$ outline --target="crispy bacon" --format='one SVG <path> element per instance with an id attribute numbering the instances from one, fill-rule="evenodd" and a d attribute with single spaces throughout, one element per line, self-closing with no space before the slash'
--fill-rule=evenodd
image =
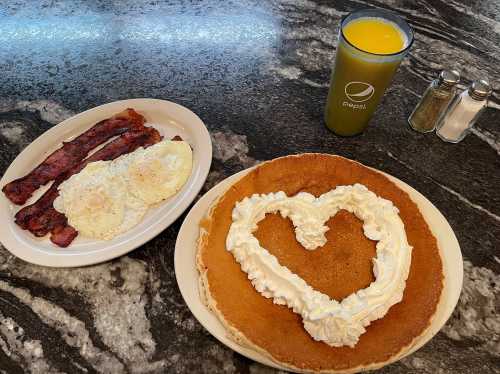
<path id="1" fill-rule="evenodd" d="M 143 127 L 146 118 L 131 109 L 127 109 L 110 118 L 99 122 L 85 132 L 69 142 L 64 142 L 62 147 L 55 151 L 50 155 L 39 165 L 27 175 L 11 182 L 4 186 L 2 190 L 7 197 L 15 204 L 22 205 L 31 197 L 33 192 L 43 185 L 56 178 L 60 175 L 66 172 L 86 157 L 91 150 L 115 136 L 132 129 L 139 129 Z"/>
<path id="2" fill-rule="evenodd" d="M 57 178 L 52 185 L 38 201 L 33 204 L 22 209 L 16 214 L 16 223 L 24 229 L 28 230 L 36 236 L 41 237 L 50 232 L 52 233 L 51 240 L 58 245 L 64 247 L 70 244 L 77 234 L 76 230 L 68 225 L 65 215 L 57 211 L 53 207 L 53 201 L 58 197 L 58 186 L 72 175 L 82 170 L 88 163 L 101 160 L 110 160 L 132 151 L 142 146 L 147 146 L 156 143 L 162 139 L 157 130 L 147 127 L 145 127 L 140 130 L 133 130 L 121 135 L 121 136 L 108 144 L 98 151 Z"/>
<path id="3" fill-rule="evenodd" d="M 58 186 L 72 175 L 77 173 L 83 169 L 88 163 L 101 160 L 105 161 L 114 159 L 121 155 L 128 153 L 142 146 L 154 144 L 161 140 L 161 137 L 155 128 L 143 127 L 142 129 L 129 131 L 109 143 L 89 157 L 76 165 L 56 179 L 48 190 L 34 203 L 21 209 L 15 216 L 15 221 L 21 228 L 30 230 L 37 236 L 43 236 L 51 230 L 49 230 L 42 234 L 40 230 L 39 223 L 36 223 L 33 219 L 38 217 L 51 207 L 53 202 L 58 197 Z M 30 221 L 34 225 L 38 228 L 32 231 L 29 225 Z M 34 232 L 39 231 L 39 235 Z"/>
<path id="4" fill-rule="evenodd" d="M 49 231 L 51 234 L 50 239 L 52 242 L 60 247 L 67 247 L 76 237 L 79 233 L 73 227 L 68 224 L 66 216 L 56 210 L 51 206 L 42 216 L 34 218 L 30 223 L 30 230 L 35 236 L 42 237 L 46 235 Z"/>
<path id="5" fill-rule="evenodd" d="M 38 237 L 42 237 L 56 228 L 60 226 L 67 226 L 67 219 L 65 215 L 59 212 L 52 206 L 49 206 L 41 215 L 33 217 L 28 221 L 28 228 L 31 233 Z"/>
<path id="6" fill-rule="evenodd" d="M 53 231 L 50 239 L 53 243 L 60 247 L 67 247 L 76 237 L 79 233 L 74 228 L 68 225 L 62 225 L 56 227 Z"/>
<path id="7" fill-rule="evenodd" d="M 30 205 L 23 208 L 16 213 L 15 218 L 15 223 L 19 225 L 22 228 L 26 230 L 28 229 L 28 223 L 31 218 L 36 217 L 41 214 L 47 209 L 52 206 L 53 201 L 57 198 L 58 194 L 57 188 L 63 180 L 61 179 L 60 181 L 56 180 L 48 190 L 34 203 Z"/>

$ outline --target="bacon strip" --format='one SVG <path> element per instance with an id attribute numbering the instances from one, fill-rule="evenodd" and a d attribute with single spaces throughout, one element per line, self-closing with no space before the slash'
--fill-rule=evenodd
<path id="1" fill-rule="evenodd" d="M 55 233 L 60 237 L 68 232 L 68 229 L 61 231 L 61 227 L 67 226 L 67 220 L 64 214 L 60 213 L 53 208 L 53 203 L 58 195 L 58 186 L 72 175 L 77 173 L 83 169 L 88 163 L 101 160 L 105 161 L 114 159 L 122 155 L 133 151 L 142 146 L 148 146 L 156 143 L 162 139 L 157 130 L 148 127 L 144 127 L 139 130 L 134 130 L 127 132 L 111 142 L 57 178 L 49 189 L 35 203 L 20 210 L 15 217 L 15 221 L 21 228 L 29 230 L 36 236 L 44 236 L 51 231 Z"/>
<path id="2" fill-rule="evenodd" d="M 67 225 L 61 225 L 57 226 L 52 230 L 52 234 L 50 238 L 51 241 L 58 246 L 64 248 L 68 246 L 76 237 L 79 233 L 73 227 L 66 224 Z"/>
<path id="3" fill-rule="evenodd" d="M 27 175 L 11 182 L 4 186 L 2 190 L 9 200 L 18 205 L 22 205 L 31 197 L 33 192 L 43 185 L 56 178 L 67 171 L 79 162 L 84 159 L 91 150 L 115 136 L 132 129 L 139 129 L 143 127 L 146 118 L 131 109 L 127 109 L 110 118 L 99 122 L 82 134 L 73 140 L 68 142 L 64 142 L 62 147 L 55 151 L 50 155 L 39 165 Z"/>

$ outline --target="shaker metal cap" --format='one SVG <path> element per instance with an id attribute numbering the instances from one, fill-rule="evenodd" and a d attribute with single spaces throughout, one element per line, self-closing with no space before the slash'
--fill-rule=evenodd
<path id="1" fill-rule="evenodd" d="M 483 100 L 487 98 L 492 92 L 492 88 L 488 81 L 484 80 L 477 80 L 472 83 L 472 84 L 469 89 L 469 93 L 470 97 L 476 100 Z"/>
<path id="2" fill-rule="evenodd" d="M 458 71 L 454 70 L 442 70 L 439 76 L 439 83 L 447 87 L 451 87 L 457 84 L 460 80 L 460 74 Z"/>

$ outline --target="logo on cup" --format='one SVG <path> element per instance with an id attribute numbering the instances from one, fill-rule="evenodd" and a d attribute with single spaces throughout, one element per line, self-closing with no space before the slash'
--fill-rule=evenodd
<path id="1" fill-rule="evenodd" d="M 364 82 L 355 81 L 348 83 L 345 87 L 345 93 L 348 98 L 352 101 L 357 103 L 364 102 L 370 99 L 374 95 L 375 90 L 373 86 Z"/>

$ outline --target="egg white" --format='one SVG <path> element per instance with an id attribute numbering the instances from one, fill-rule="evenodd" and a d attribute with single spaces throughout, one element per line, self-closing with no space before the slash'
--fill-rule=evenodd
<path id="1" fill-rule="evenodd" d="M 107 232 L 122 224 L 125 211 L 125 199 L 127 194 L 126 185 L 122 179 L 109 173 L 109 162 L 101 161 L 89 164 L 79 173 L 74 175 L 59 186 L 59 196 L 54 203 L 55 209 L 64 213 L 68 219 L 69 224 L 77 229 L 82 235 L 105 239 Z"/>

